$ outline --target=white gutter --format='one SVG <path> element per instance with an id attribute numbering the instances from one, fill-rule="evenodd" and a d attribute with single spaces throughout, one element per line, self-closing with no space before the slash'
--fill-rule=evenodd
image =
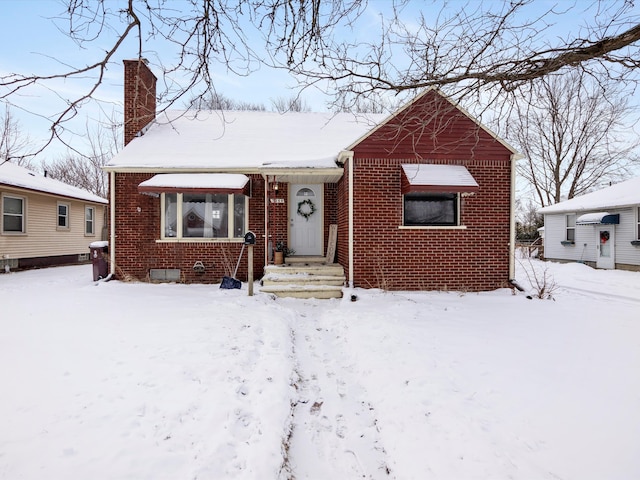
<path id="1" fill-rule="evenodd" d="M 115 172 L 111 171 L 110 174 L 110 235 L 109 245 L 110 265 L 110 274 L 115 275 L 115 233 Z"/>

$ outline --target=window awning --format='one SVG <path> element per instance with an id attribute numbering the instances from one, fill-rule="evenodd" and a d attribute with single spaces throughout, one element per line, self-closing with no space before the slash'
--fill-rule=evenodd
<path id="1" fill-rule="evenodd" d="M 619 224 L 619 214 L 610 214 L 607 212 L 595 212 L 582 215 L 576 219 L 576 225 L 583 225 L 606 224 Z"/>
<path id="2" fill-rule="evenodd" d="M 159 174 L 139 184 L 137 189 L 141 193 L 151 194 L 168 193 L 197 193 L 240 194 L 249 195 L 250 180 L 248 176 L 241 174 L 207 173 L 193 173 L 189 174 Z"/>
<path id="3" fill-rule="evenodd" d="M 480 187 L 468 170 L 464 166 L 456 165 L 424 164 L 402 164 L 402 182 L 401 186 L 403 194 L 414 192 L 476 192 Z"/>

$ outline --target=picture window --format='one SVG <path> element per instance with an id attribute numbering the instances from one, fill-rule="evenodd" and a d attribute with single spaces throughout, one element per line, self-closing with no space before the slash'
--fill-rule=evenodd
<path id="1" fill-rule="evenodd" d="M 459 225 L 459 201 L 458 194 L 454 193 L 440 193 L 436 194 L 424 193 L 409 193 L 404 195 L 404 226 L 455 226 Z"/>
<path id="2" fill-rule="evenodd" d="M 246 230 L 246 210 L 247 196 L 234 194 L 192 193 L 163 193 L 163 238 L 218 238 L 222 239 L 243 238 Z"/>

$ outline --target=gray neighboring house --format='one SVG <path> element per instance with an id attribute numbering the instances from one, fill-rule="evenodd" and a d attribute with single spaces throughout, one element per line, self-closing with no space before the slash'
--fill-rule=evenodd
<path id="1" fill-rule="evenodd" d="M 638 177 L 609 187 L 540 209 L 539 213 L 544 215 L 544 252 L 546 260 L 582 262 L 596 268 L 640 271 L 640 177 Z"/>

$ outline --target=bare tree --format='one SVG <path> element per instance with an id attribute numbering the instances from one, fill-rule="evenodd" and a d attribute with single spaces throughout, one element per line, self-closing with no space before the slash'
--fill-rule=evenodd
<path id="1" fill-rule="evenodd" d="M 28 136 L 23 133 L 19 121 L 14 118 L 8 105 L 5 105 L 5 109 L 4 114 L 0 113 L 0 165 L 6 161 L 29 168 L 33 168 L 32 162 L 29 156 L 25 155 L 26 151 L 30 146 L 30 141 Z"/>
<path id="2" fill-rule="evenodd" d="M 584 12 L 581 2 L 553 7 L 541 13 L 535 9 L 533 0 L 486 2 L 416 4 L 407 0 L 390 0 L 381 14 L 377 31 L 368 24 L 367 0 L 184 0 L 180 3 L 149 0 L 66 0 L 66 9 L 56 21 L 67 23 L 59 27 L 82 48 L 95 52 L 95 60 L 86 65 L 76 66 L 62 63 L 59 71 L 36 74 L 13 72 L 0 76 L 0 99 L 15 99 L 25 89 L 57 81 L 90 78 L 91 82 L 75 96 L 64 97 L 66 107 L 52 117 L 51 139 L 60 138 L 65 124 L 91 99 L 95 98 L 110 63 L 135 40 L 138 52 L 125 51 L 125 57 L 149 57 L 154 54 L 147 47 L 159 43 L 172 47 L 177 60 L 172 64 L 154 61 L 155 71 L 160 71 L 167 89 L 160 94 L 160 103 L 168 108 L 186 95 L 198 97 L 206 94 L 214 83 L 213 68 L 220 66 L 228 72 L 246 76 L 264 65 L 286 69 L 299 79 L 302 87 L 317 86 L 333 96 L 336 107 L 341 108 L 363 95 L 376 91 L 411 92 L 431 86 L 450 87 L 450 94 L 459 96 L 496 86 L 502 91 L 514 91 L 536 78 L 577 68 L 624 81 L 637 82 L 640 63 L 640 22 L 631 1 L 593 1 L 586 7 L 592 18 L 576 32 L 563 38 L 552 31 L 554 25 Z M 359 36 L 348 34 L 359 27 L 364 39 L 353 41 Z M 252 43 L 256 35 L 262 42 Z"/>
<path id="3" fill-rule="evenodd" d="M 507 121 L 506 136 L 518 147 L 525 158 L 518 163 L 518 174 L 530 184 L 538 202 L 544 206 L 585 193 L 612 181 L 619 180 L 629 175 L 632 168 L 638 164 L 638 157 L 634 152 L 640 144 L 635 137 L 625 136 L 630 129 L 625 124 L 632 110 L 626 98 L 622 97 L 618 87 L 611 83 L 604 84 L 581 72 L 577 71 L 561 76 L 550 76 L 540 79 L 533 84 L 526 97 L 521 97 L 515 106 L 514 113 Z"/>
<path id="4" fill-rule="evenodd" d="M 529 198 L 524 201 L 521 199 L 516 200 L 516 239 L 519 241 L 533 241 L 539 237 L 538 229 L 544 225 L 544 219 L 542 215 L 537 212 L 539 206 Z"/>
<path id="5" fill-rule="evenodd" d="M 275 110 L 280 113 L 291 112 L 310 112 L 311 108 L 303 99 L 298 96 L 293 96 L 288 98 L 284 97 L 277 97 L 271 101 L 272 105 Z"/>
<path id="6" fill-rule="evenodd" d="M 206 110 L 235 110 L 258 111 L 265 111 L 266 107 L 262 104 L 243 101 L 238 101 L 230 98 L 221 93 L 215 91 L 211 91 L 206 95 L 192 98 L 189 104 L 189 109 Z"/>
<path id="7" fill-rule="evenodd" d="M 102 168 L 118 151 L 118 147 L 122 144 L 121 131 L 117 126 L 100 126 L 91 129 L 87 124 L 86 131 L 86 138 L 88 142 L 87 150 L 82 154 L 78 153 L 79 149 L 67 152 L 65 156 L 50 162 L 43 162 L 43 167 L 48 176 L 91 192 L 103 198 L 107 198 L 108 192 L 108 177 Z"/>

